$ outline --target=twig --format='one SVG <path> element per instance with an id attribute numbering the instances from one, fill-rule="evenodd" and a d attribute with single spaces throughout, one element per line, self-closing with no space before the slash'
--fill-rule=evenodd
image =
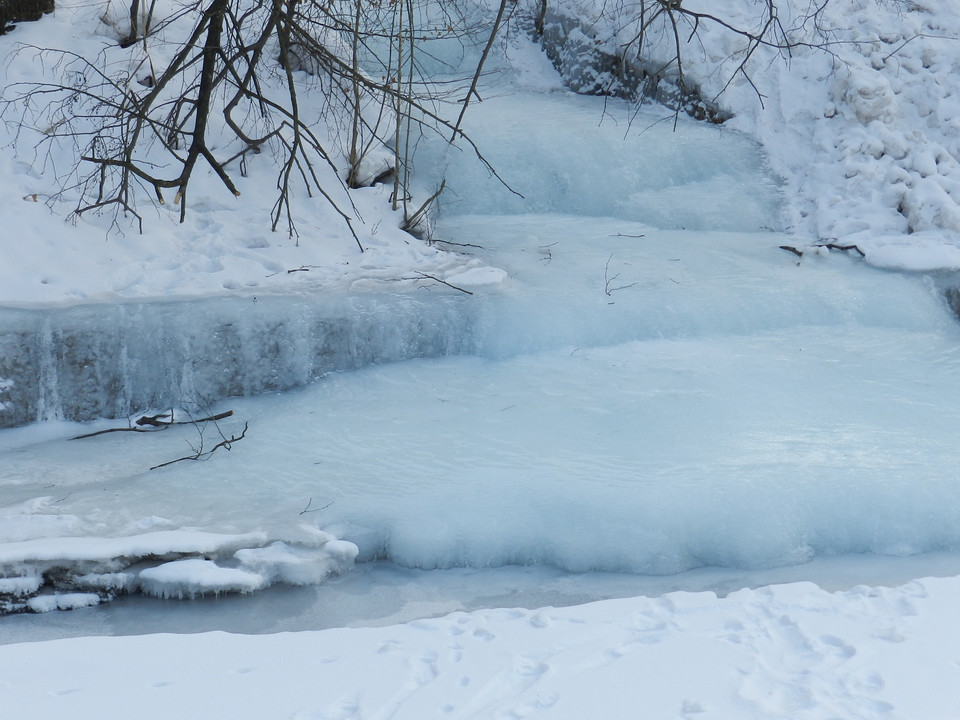
<path id="1" fill-rule="evenodd" d="M 315 508 L 311 508 L 312 501 L 312 497 L 308 499 L 308 502 L 304 509 L 298 515 L 302 515 L 309 513 L 321 511 L 328 508 L 334 504 L 334 500 L 321 507 Z"/>
<path id="2" fill-rule="evenodd" d="M 445 188 L 445 178 L 443 178 L 437 190 L 409 217 L 403 222 L 403 230 L 412 231 L 424 217 L 430 205 L 441 195 Z"/>
<path id="3" fill-rule="evenodd" d="M 480 98 L 477 87 L 481 77 L 484 64 L 488 57 L 502 23 L 508 4 L 508 0 L 501 0 L 495 20 L 486 44 L 479 60 L 468 91 L 462 102 L 460 114 L 453 127 L 450 141 L 452 143 L 456 139 L 461 127 L 466 111 L 472 97 Z"/>
<path id="4" fill-rule="evenodd" d="M 321 266 L 313 265 L 303 265 L 298 268 L 294 268 L 283 271 L 277 271 L 264 276 L 268 278 L 283 274 L 291 274 L 299 272 L 308 272 L 312 269 L 318 268 Z"/>
<path id="5" fill-rule="evenodd" d="M 844 251 L 855 251 L 862 257 L 866 257 L 865 252 L 855 244 L 843 245 L 836 243 L 829 242 L 814 244 L 812 247 Z M 778 248 L 791 252 L 801 258 L 804 253 L 795 247 L 786 245 L 782 245 Z"/>
<path id="6" fill-rule="evenodd" d="M 179 458 L 172 460 L 153 466 L 148 469 L 152 470 L 168 466 L 178 462 L 190 460 L 190 461 L 205 460 L 209 458 L 216 450 L 222 447 L 229 451 L 232 449 L 232 444 L 245 438 L 249 423 L 245 423 L 244 428 L 240 435 L 227 438 L 218 443 L 209 451 L 203 451 L 202 446 L 192 455 Z"/>
<path id="7" fill-rule="evenodd" d="M 442 244 L 451 246 L 475 248 L 480 249 L 484 249 L 484 246 L 478 244 L 464 243 L 460 243 L 452 241 L 447 240 L 435 239 L 430 240 L 430 244 Z"/>
<path id="8" fill-rule="evenodd" d="M 422 279 L 428 279 L 433 280 L 468 295 L 473 295 L 474 293 L 470 291 L 452 284 L 433 275 L 419 271 L 416 271 L 417 275 Z M 406 280 L 411 278 L 402 278 Z"/>
<path id="9" fill-rule="evenodd" d="M 176 425 L 194 425 L 206 422 L 214 422 L 233 416 L 233 410 L 202 418 L 184 421 L 173 421 L 172 415 L 143 416 L 134 421 L 137 427 L 110 428 L 69 438 L 71 440 L 84 439 L 110 433 L 119 432 L 152 433 Z M 158 420 L 164 417 L 171 417 L 169 422 Z"/>
<path id="10" fill-rule="evenodd" d="M 613 257 L 612 253 L 606 262 L 604 275 L 605 281 L 605 289 L 604 291 L 607 296 L 612 296 L 612 293 L 616 291 L 629 288 L 637 285 L 639 283 L 635 282 L 619 286 L 612 287 L 611 283 L 620 277 L 620 272 L 612 276 L 609 276 L 609 265 Z"/>
<path id="11" fill-rule="evenodd" d="M 857 252 L 862 257 L 866 256 L 864 252 L 855 244 L 845 245 L 834 243 L 815 244 L 814 247 L 824 247 L 830 249 L 845 251 L 849 251 L 852 250 Z"/>
<path id="12" fill-rule="evenodd" d="M 171 424 L 173 420 L 172 412 L 149 416 L 147 415 L 142 416 L 135 421 L 136 426 L 164 427 Z"/>

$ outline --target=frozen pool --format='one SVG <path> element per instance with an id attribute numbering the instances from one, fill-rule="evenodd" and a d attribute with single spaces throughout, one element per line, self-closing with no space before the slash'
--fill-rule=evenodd
<path id="1" fill-rule="evenodd" d="M 216 427 L 185 425 L 150 434 L 112 433 L 75 441 L 66 438 L 118 424 L 42 424 L 1 432 L 0 569 L 8 609 L 80 607 L 128 590 L 174 597 L 260 590 L 278 582 L 312 585 L 350 567 L 354 554 L 364 564 L 367 591 L 390 574 L 430 587 L 421 570 L 447 569 L 476 603 L 483 583 L 464 574 L 488 571 L 499 599 L 524 586 L 530 602 L 560 602 L 638 590 L 652 576 L 697 571 L 693 586 L 726 587 L 749 571 L 752 584 L 787 567 L 823 568 L 828 560 L 853 556 L 951 558 L 960 550 L 960 504 L 955 480 L 960 426 L 960 332 L 942 293 L 946 278 L 879 271 L 840 251 L 793 255 L 778 247 L 798 241 L 761 227 L 777 225 L 777 189 L 753 144 L 719 129 L 683 124 L 677 137 L 657 130 L 632 134 L 603 117 L 602 101 L 524 94 L 483 104 L 471 121 L 525 204 L 474 167 L 425 148 L 422 163 L 447 167 L 451 188 L 434 235 L 507 272 L 505 281 L 472 288 L 472 297 L 437 284 L 428 302 L 402 293 L 357 299 L 274 298 L 255 311 L 220 300 L 179 316 L 173 306 L 73 311 L 84 333 L 118 338 L 100 346 L 120 347 L 132 333 L 155 339 L 174 332 L 179 341 L 146 399 L 151 411 L 192 382 L 202 385 L 189 404 L 195 416 L 234 411 Z M 110 376 L 134 384 L 145 367 L 121 352 L 96 373 L 43 401 L 65 403 Z M 337 308 L 365 323 L 338 330 L 349 347 L 340 365 L 322 365 Z M 203 341 L 211 324 L 229 341 L 227 355 L 211 355 Z M 553 139 L 544 145 L 521 137 L 520 128 L 533 122 Z M 274 394 L 202 403 L 210 386 L 220 395 L 269 391 Z M 340 580 L 339 611 L 353 603 L 349 581 Z M 148 468 L 215 448 L 209 459 Z M 425 614 L 450 607 L 449 595 L 421 609 Z M 300 590 L 276 603 L 314 602 Z"/>

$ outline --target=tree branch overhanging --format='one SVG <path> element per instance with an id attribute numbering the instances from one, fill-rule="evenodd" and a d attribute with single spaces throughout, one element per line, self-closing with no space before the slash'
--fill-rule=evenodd
<path id="1" fill-rule="evenodd" d="M 397 158 L 394 199 L 403 203 L 405 226 L 417 226 L 435 197 L 415 209 L 407 207 L 415 129 L 451 135 L 466 144 L 497 179 L 501 179 L 460 127 L 466 102 L 456 123 L 445 120 L 435 107 L 446 100 L 440 87 L 421 72 L 422 41 L 430 37 L 456 37 L 467 34 L 455 12 L 443 5 L 439 24 L 425 17 L 421 0 L 369 3 L 358 0 L 334 0 L 323 5 L 307 0 L 195 0 L 167 17 L 154 17 L 156 0 L 129 0 L 129 30 L 116 21 L 117 45 L 93 60 L 63 49 L 26 48 L 60 69 L 60 81 L 9 87 L 0 100 L 0 110 L 49 128 L 36 148 L 66 141 L 75 144 L 78 164 L 71 168 L 54 200 L 74 195 L 76 215 L 113 211 L 115 228 L 120 217 L 130 217 L 143 231 L 142 201 L 169 207 L 169 193 L 184 223 L 197 169 L 205 164 L 233 196 L 240 196 L 234 163 L 239 161 L 239 175 L 245 176 L 248 157 L 268 150 L 277 160 L 277 196 L 270 215 L 271 230 L 284 226 L 289 236 L 298 236 L 293 205 L 297 188 L 328 201 L 363 251 L 354 223 L 360 219 L 347 190 L 362 184 L 358 169 L 370 151 L 392 145 Z M 175 24 L 182 39 L 163 66 L 156 67 L 148 45 L 159 28 L 166 31 Z M 320 85 L 323 108 L 339 118 L 331 124 L 306 115 L 300 99 L 311 82 Z M 345 123 L 347 172 L 341 172 L 326 144 L 337 140 L 319 136 L 318 126 L 336 129 Z M 472 76 L 457 82 L 470 84 L 469 101 L 482 71 L 482 59 Z M 504 12 L 503 6 L 486 45 L 489 52 Z M 363 67 L 384 66 L 381 78 Z"/>

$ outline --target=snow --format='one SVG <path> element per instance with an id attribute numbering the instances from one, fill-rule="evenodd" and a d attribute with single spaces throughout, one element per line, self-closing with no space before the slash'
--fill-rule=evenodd
<path id="1" fill-rule="evenodd" d="M 813 4 L 794 2 L 778 4 L 778 21 L 798 44 L 784 57 L 770 45 L 756 48 L 746 74 L 737 72 L 748 40 L 709 21 L 703 21 L 694 35 L 684 19 L 680 23 L 685 77 L 702 87 L 702 94 L 735 116 L 724 125 L 744 132 L 761 143 L 772 171 L 784 181 L 784 227 L 800 236 L 858 244 L 879 266 L 909 269 L 956 268 L 954 256 L 960 235 L 960 151 L 957 130 L 960 119 L 960 101 L 949 79 L 960 70 L 957 49 L 960 12 L 954 5 L 875 0 L 831 0 L 817 20 L 812 19 Z M 586 19 L 581 25 L 598 45 L 629 43 L 638 31 L 631 13 L 605 12 L 606 3 L 590 0 L 563 0 L 555 8 Z M 662 19 L 648 27 L 643 51 L 652 60 L 668 61 L 675 52 L 672 26 Z M 724 3 L 723 17 L 731 26 L 758 32 L 758 4 L 746 0 Z M 890 240 L 910 233 L 925 233 L 928 241 L 896 254 L 883 252 Z M 685 0 L 683 8 L 716 15 L 715 4 L 702 0 Z"/>
<path id="2" fill-rule="evenodd" d="M 209 560 L 193 558 L 170 562 L 140 571 L 140 581 L 144 590 L 148 594 L 163 598 L 173 598 L 194 597 L 205 592 L 249 592 L 260 589 L 264 583 L 263 578 L 257 574 L 235 568 L 223 568 Z"/>
<path id="3" fill-rule="evenodd" d="M 41 538 L 9 543 L 5 543 L 0 551 L 0 563 L 41 562 L 57 558 L 80 561 L 85 560 L 94 560 L 105 557 L 139 557 L 172 553 L 209 553 L 227 550 L 264 540 L 264 535 L 257 533 L 230 536 L 197 531 L 173 530 L 119 538 L 74 537 L 56 538 Z M 64 558 L 62 547 L 69 546 L 69 555 Z"/>
<path id="4" fill-rule="evenodd" d="M 91 215 L 65 223 L 71 203 L 54 198 L 66 148 L 36 152 L 37 131 L 5 126 L 0 171 L 4 212 L 0 270 L 0 415 L 31 426 L 0 431 L 0 611 L 33 613 L 6 618 L 0 654 L 0 704 L 11 717 L 171 717 L 628 717 L 957 717 L 960 504 L 955 485 L 960 330 L 949 301 L 960 265 L 960 149 L 957 145 L 960 10 L 945 4 L 832 0 L 822 19 L 832 53 L 798 46 L 787 63 L 760 47 L 752 77 L 736 76 L 716 101 L 734 117 L 718 128 L 682 119 L 671 133 L 662 110 L 570 95 L 539 49 L 515 32 L 500 45 L 466 125 L 522 201 L 461 152 L 423 139 L 417 179 L 428 195 L 443 168 L 448 182 L 431 245 L 401 233 L 384 185 L 352 192 L 360 246 L 325 203 L 298 198 L 298 238 L 267 231 L 275 180 L 257 158 L 238 199 L 201 177 L 184 224 L 170 207 L 145 209 L 146 232 Z M 122 11 L 78 2 L 0 39 L 113 57 Z M 705 27 L 684 68 L 710 96 L 725 86 L 743 44 L 715 26 Z M 230 408 L 236 414 L 203 437 L 194 426 L 68 440 L 175 406 L 177 413 Z M 147 470 L 215 438 L 235 436 L 249 424 L 250 436 L 206 460 Z M 46 68 L 28 48 L 7 55 L 5 84 L 35 80 Z M 469 65 L 479 48 L 435 46 L 438 69 L 451 51 Z M 603 40 L 632 31 L 599 19 L 590 31 Z M 599 3 L 569 0 L 564 6 L 597 20 Z M 745 0 L 724 9 L 740 24 L 757 5 Z M 371 155 L 367 176 L 377 175 L 388 152 Z M 856 246 L 866 255 L 824 248 L 823 242 Z"/>
<path id="5" fill-rule="evenodd" d="M 127 718 L 132 707 L 142 719 L 199 714 L 239 718 L 453 717 L 458 718 L 633 716 L 637 713 L 662 718 L 813 718 L 840 717 L 943 718 L 960 714 L 956 691 L 960 629 L 953 620 L 960 578 L 917 580 L 896 589 L 860 587 L 832 594 L 806 582 L 739 591 L 721 599 L 711 593 L 673 593 L 657 598 L 611 600 L 565 608 L 479 610 L 379 628 L 346 628 L 253 636 L 218 632 L 188 635 L 153 634 L 133 637 L 85 638 L 0 646 L 0 699 L 10 716 L 47 718 L 70 715 Z"/>
<path id="6" fill-rule="evenodd" d="M 44 613 L 59 610 L 71 610 L 99 605 L 100 597 L 95 593 L 54 593 L 54 594 L 31 597 L 26 603 L 30 611 L 36 613 Z"/>
<path id="7" fill-rule="evenodd" d="M 485 267 L 483 268 L 472 268 L 465 271 L 448 276 L 445 281 L 453 285 L 475 286 L 492 285 L 498 284 L 504 282 L 509 277 L 505 270 L 498 268 Z"/>
<path id="8" fill-rule="evenodd" d="M 27 106 L 19 101 L 6 109 L 3 145 L 17 152 L 5 152 L 0 167 L 9 183 L 4 189 L 4 255 L 9 250 L 19 261 L 0 267 L 0 300 L 5 306 L 30 307 L 52 303 L 114 302 L 125 299 L 230 296 L 279 292 L 345 289 L 371 279 L 393 279 L 414 269 L 437 275 L 471 266 L 468 260 L 413 241 L 398 228 L 399 220 L 387 210 L 390 188 L 384 185 L 354 191 L 350 196 L 332 191 L 336 202 L 354 206 L 361 251 L 345 225 L 322 200 L 302 199 L 298 237 L 270 231 L 269 216 L 276 194 L 272 168 L 264 161 L 261 173 L 236 178 L 242 196 L 235 198 L 212 176 L 198 173 L 198 190 L 182 225 L 179 221 L 179 209 L 174 203 L 142 209 L 147 233 L 139 234 L 132 216 L 113 224 L 110 218 L 92 214 L 66 219 L 76 201 L 69 191 L 61 199 L 56 182 L 69 180 L 65 173 L 71 147 L 69 139 L 48 147 L 40 130 L 16 126 Z M 121 68 L 131 61 L 111 41 L 114 32 L 101 19 L 112 11 L 123 17 L 122 3 L 93 3 L 62 4 L 41 23 L 23 23 L 3 41 L 16 46 L 6 65 L 5 99 L 19 94 L 22 83 L 34 82 L 50 58 L 41 59 L 36 48 L 53 46 L 59 38 L 70 51 L 92 57 L 105 52 L 105 61 Z M 176 23 L 159 32 L 157 44 L 151 47 L 151 62 L 161 62 L 163 32 L 175 32 Z M 379 152 L 369 158 L 372 173 L 385 154 Z M 74 23 L 103 35 L 75 32 Z M 339 185 L 331 171 L 325 179 L 332 189 Z"/>
<path id="9" fill-rule="evenodd" d="M 19 596 L 36 594 L 43 582 L 41 576 L 33 576 L 21 576 L 7 577 L 0 579 L 0 593 L 7 595 Z"/>

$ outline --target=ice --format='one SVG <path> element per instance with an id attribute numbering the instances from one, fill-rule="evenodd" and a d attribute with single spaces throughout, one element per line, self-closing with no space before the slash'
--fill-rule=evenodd
<path id="1" fill-rule="evenodd" d="M 199 429 L 187 424 L 148 434 L 114 433 L 73 441 L 65 438 L 118 423 L 49 424 L 42 435 L 14 429 L 3 436 L 8 574 L 33 579 L 55 564 L 70 571 L 10 600 L 22 604 L 29 593 L 84 589 L 104 598 L 140 589 L 165 597 L 252 589 L 274 583 L 316 583 L 358 561 L 387 560 L 412 568 L 549 566 L 572 572 L 674 573 L 707 566 L 758 570 L 846 554 L 910 555 L 960 550 L 960 503 L 950 478 L 959 459 L 952 440 L 960 428 L 958 326 L 945 297 L 951 275 L 889 272 L 865 264 L 857 253 L 808 247 L 793 237 L 771 233 L 669 231 L 623 219 L 552 214 L 456 215 L 449 211 L 435 226 L 436 238 L 470 245 L 475 268 L 451 277 L 473 295 L 434 283 L 432 290 L 370 296 L 373 310 L 351 313 L 386 334 L 358 332 L 347 371 L 325 372 L 304 389 L 213 404 L 209 412 L 234 410 L 208 437 L 233 436 L 249 424 L 248 436 L 204 461 L 148 470 L 204 442 Z M 251 343 L 237 346 L 237 388 L 255 391 L 257 378 L 286 377 L 304 342 L 302 317 L 329 312 L 329 305 L 296 297 L 265 299 L 236 310 L 225 299 L 200 303 L 194 316 L 176 315 L 184 336 L 199 338 L 219 312 Z M 421 328 L 453 343 L 398 363 L 356 367 L 406 347 L 398 336 Z M 179 527 L 253 539 L 221 548 L 175 541 Z M 138 305 L 138 317 L 163 317 L 186 304 Z M 160 557 L 138 576 L 132 565 L 147 552 Z M 223 361 L 202 364 L 197 372 L 218 372 Z M 383 322 L 395 310 L 411 324 Z M 802 258 L 779 247 L 791 243 L 803 249 Z M 161 583 L 150 575 L 184 569 Z"/>
<path id="2" fill-rule="evenodd" d="M 613 217 L 642 222 L 665 229 L 753 231 L 779 227 L 780 192 L 776 181 L 765 169 L 763 156 L 758 146 L 740 133 L 682 118 L 674 128 L 674 118 L 661 110 L 645 109 L 638 112 L 630 103 L 608 97 L 605 101 L 561 91 L 550 94 L 514 92 L 508 97 L 492 97 L 470 109 L 464 126 L 504 183 L 491 176 L 469 149 L 450 149 L 441 141 L 424 142 L 418 151 L 417 164 L 446 168 L 447 189 L 441 199 L 442 212 L 464 214 L 560 213 L 570 215 Z M 520 148 L 516 138 L 524 138 Z"/>
<path id="3" fill-rule="evenodd" d="M 28 576 L 19 576 L 0 578 L 0 595 L 16 596 L 15 597 L 34 594 L 39 589 L 43 582 L 39 575 L 32 575 Z"/>
<path id="4" fill-rule="evenodd" d="M 42 563 L 57 560 L 80 562 L 94 562 L 103 558 L 127 558 L 160 557 L 168 554 L 191 553 L 212 553 L 230 551 L 252 544 L 261 544 L 265 538 L 259 534 L 227 535 L 198 531 L 174 530 L 122 537 L 91 537 L 39 538 L 4 544 L 0 548 L 0 563 L 7 565 L 22 563 Z M 64 547 L 70 548 L 64 553 Z"/>
<path id="5" fill-rule="evenodd" d="M 624 220 L 537 216 L 451 217 L 438 224 L 438 234 L 472 242 L 482 235 L 510 278 L 473 294 L 472 355 L 420 359 L 329 374 L 305 389 L 274 396 L 231 400 L 214 408 L 235 411 L 220 427 L 228 437 L 248 422 L 248 437 L 206 461 L 146 470 L 197 442 L 197 429 L 189 425 L 143 436 L 118 433 L 74 441 L 48 440 L 7 453 L 8 493 L 18 502 L 56 491 L 57 503 L 19 504 L 21 518 L 49 515 L 83 518 L 86 534 L 120 538 L 152 522 L 222 533 L 260 533 L 255 549 L 226 557 L 232 565 L 262 575 L 260 561 L 288 583 L 325 577 L 324 561 L 311 565 L 309 548 L 318 546 L 316 527 L 358 547 L 358 560 L 386 559 L 418 569 L 541 564 L 577 572 L 673 573 L 704 566 L 764 569 L 838 554 L 869 553 L 896 556 L 960 549 L 960 497 L 951 476 L 960 458 L 952 440 L 960 430 L 960 330 L 942 293 L 944 278 L 881 271 L 840 250 L 796 256 L 777 247 L 790 238 L 769 234 L 665 232 Z M 79 553 L 84 544 L 53 538 L 49 555 Z M 124 553 L 106 547 L 93 555 L 109 557 Z"/>
<path id="6" fill-rule="evenodd" d="M 7 612 L 26 610 L 37 612 L 67 608 L 71 594 L 58 592 L 63 589 L 91 591 L 80 595 L 109 600 L 119 594 L 138 592 L 165 598 L 192 597 L 206 593 L 251 592 L 279 581 L 294 584 L 316 583 L 351 566 L 358 551 L 354 545 L 307 526 L 299 534 L 300 545 L 275 542 L 268 546 L 262 533 L 230 535 L 180 529 L 125 536 L 38 537 L 33 539 L 0 544 L 0 570 L 5 576 L 0 581 L 0 610 Z M 44 588 L 55 591 L 37 594 Z"/>
<path id="7" fill-rule="evenodd" d="M 919 272 L 925 272 L 949 270 L 960 270 L 960 246 L 944 242 L 941 233 L 920 233 L 908 235 L 909 241 L 903 236 L 876 236 L 873 241 L 874 246 L 869 257 L 870 263 L 878 267 Z"/>
<path id="8" fill-rule="evenodd" d="M 811 249 L 801 260 L 779 246 L 800 244 L 797 238 L 769 233 L 745 234 L 700 232 L 673 232 L 617 219 L 523 215 L 500 218 L 493 216 L 448 216 L 437 223 L 437 237 L 485 247 L 472 251 L 509 269 L 511 279 L 494 294 L 487 294 L 475 324 L 481 354 L 500 357 L 546 349 L 604 346 L 640 339 L 679 339 L 721 334 L 739 335 L 798 327 L 830 327 L 848 323 L 951 334 L 956 324 L 947 312 L 942 291 L 957 282 L 951 273 L 925 275 L 878 272 L 840 251 Z"/>
<path id="9" fill-rule="evenodd" d="M 225 397 L 282 391 L 307 384 L 327 372 L 404 359 L 475 352 L 474 319 L 478 306 L 451 289 L 502 284 L 507 276 L 494 252 L 480 265 L 469 256 L 421 271 L 355 270 L 346 293 L 343 280 L 323 286 L 293 286 L 288 293 L 243 291 L 228 297 L 171 301 L 88 303 L 64 307 L 0 308 L 0 428 L 41 420 L 90 420 L 179 407 L 195 408 Z M 468 126 L 507 181 L 525 196 L 522 200 L 491 178 L 480 163 L 456 149 L 441 158 L 442 144 L 424 142 L 417 159 L 429 178 L 445 163 L 449 189 L 441 201 L 445 214 L 505 212 L 517 216 L 516 224 L 539 227 L 542 221 L 523 217 L 531 212 L 619 218 L 653 227 L 752 230 L 776 225 L 780 198 L 757 146 L 741 135 L 684 119 L 675 133 L 651 110 L 635 115 L 627 104 L 570 95 L 526 94 L 484 102 L 471 114 Z M 535 121 L 541 131 L 517 154 L 513 137 Z M 461 226 L 436 237 L 460 242 L 475 231 Z M 491 247 L 483 233 L 475 242 Z"/>
<path id="10" fill-rule="evenodd" d="M 351 566 L 358 553 L 358 548 L 352 543 L 339 540 L 328 534 L 317 531 L 318 547 L 296 546 L 278 541 L 264 548 L 255 548 L 240 550 L 235 555 L 243 567 L 254 569 L 270 581 L 279 581 L 296 585 L 317 584 L 329 576 Z"/>
<path id="11" fill-rule="evenodd" d="M 459 309 L 460 297 L 426 297 L 415 292 L 378 292 L 359 292 L 350 296 L 273 295 L 172 302 L 98 304 L 37 310 L 0 309 L 0 422 L 2 428 L 39 420 L 90 420 L 102 417 L 125 417 L 151 408 L 190 407 L 195 409 L 206 401 L 237 395 L 280 391 L 308 383 L 324 373 L 368 364 L 462 351 L 465 341 L 462 327 L 469 324 L 470 311 Z"/>

